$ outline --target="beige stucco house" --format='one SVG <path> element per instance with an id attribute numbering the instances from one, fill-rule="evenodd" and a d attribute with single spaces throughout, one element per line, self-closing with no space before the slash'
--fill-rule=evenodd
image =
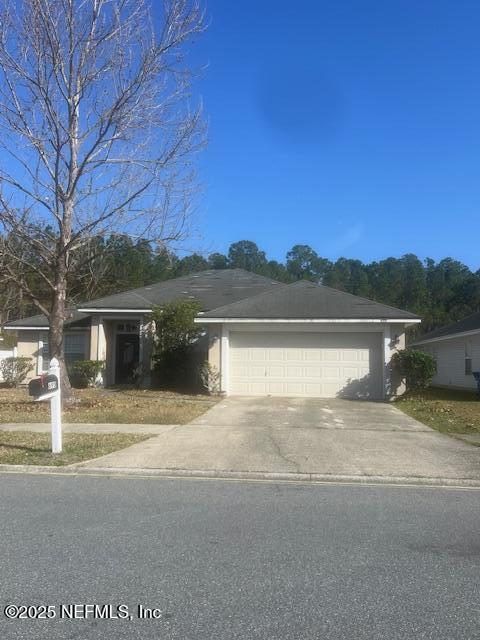
<path id="1" fill-rule="evenodd" d="M 405 347 L 405 329 L 421 321 L 419 317 L 411 313 L 310 282 L 302 281 L 287 285 L 240 269 L 204 271 L 91 301 L 73 309 L 65 327 L 65 350 L 67 363 L 79 359 L 93 359 L 105 362 L 104 385 L 129 383 L 133 369 L 140 364 L 147 373 L 144 381 L 147 385 L 151 354 L 151 340 L 149 336 L 149 316 L 153 308 L 173 300 L 196 299 L 203 306 L 195 321 L 206 330 L 198 345 L 201 356 L 220 372 L 222 390 L 225 394 L 369 398 L 377 400 L 391 399 L 403 391 L 402 382 L 391 373 L 390 358 L 395 351 Z M 5 328 L 18 333 L 18 354 L 33 357 L 35 364 L 34 375 L 44 371 L 48 362 L 48 323 L 46 317 L 36 316 L 9 323 Z"/>

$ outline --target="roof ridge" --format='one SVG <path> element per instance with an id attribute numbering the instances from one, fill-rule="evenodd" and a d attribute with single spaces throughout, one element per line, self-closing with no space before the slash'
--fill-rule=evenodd
<path id="1" fill-rule="evenodd" d="M 398 318 L 403 320 L 414 319 L 419 319 L 419 316 L 414 313 L 359 296 L 335 289 L 306 279 L 302 279 L 291 283 L 286 283 L 279 287 L 275 287 L 268 291 L 250 296 L 240 300 L 211 309 L 203 314 L 206 317 L 221 317 L 222 313 L 228 312 L 229 317 L 234 317 L 234 313 L 237 309 L 241 309 L 246 304 L 255 304 L 259 299 L 267 301 L 271 297 L 278 296 L 278 294 L 288 288 L 295 288 L 311 286 L 320 291 L 332 292 L 339 295 L 334 297 L 349 297 L 358 303 L 363 301 L 374 307 L 379 311 L 383 313 L 388 310 L 388 311 L 399 314 Z"/>
<path id="2" fill-rule="evenodd" d="M 133 294 L 141 297 L 140 292 L 157 285 L 162 285 L 178 281 L 187 279 L 204 274 L 212 273 L 226 273 L 239 272 L 259 277 L 276 284 L 279 282 L 267 276 L 251 271 L 237 267 L 236 268 L 216 269 L 211 268 L 196 272 L 153 282 L 133 289 L 127 289 L 95 298 L 91 300 L 83 302 L 75 307 L 76 309 L 80 306 L 90 305 L 97 301 L 119 295 L 129 294 Z M 149 303 L 148 299 L 144 299 L 144 301 Z"/>

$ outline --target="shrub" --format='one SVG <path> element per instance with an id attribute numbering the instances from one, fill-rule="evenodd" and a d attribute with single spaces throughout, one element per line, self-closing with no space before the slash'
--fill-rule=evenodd
<path id="1" fill-rule="evenodd" d="M 0 368 L 5 385 L 9 387 L 15 387 L 21 384 L 26 378 L 28 373 L 33 369 L 34 365 L 31 358 L 27 357 L 7 357 L 1 361 Z"/>
<path id="2" fill-rule="evenodd" d="M 199 366 L 198 375 L 203 388 L 207 390 L 210 394 L 215 395 L 220 393 L 220 373 L 216 367 L 212 365 L 207 361 L 206 361 Z"/>
<path id="3" fill-rule="evenodd" d="M 198 384 L 197 367 L 198 355 L 194 345 L 205 331 L 194 323 L 194 319 L 202 307 L 197 300 L 179 300 L 155 309 L 152 314 L 154 329 L 153 343 L 154 349 L 153 358 L 157 382 L 161 387 L 180 390 L 191 390 Z"/>
<path id="4" fill-rule="evenodd" d="M 406 379 L 407 389 L 412 390 L 425 388 L 429 385 L 437 370 L 435 359 L 430 355 L 421 351 L 410 349 L 396 352 L 392 357 L 392 366 L 398 371 L 400 375 Z"/>
<path id="5" fill-rule="evenodd" d="M 72 375 L 72 384 L 82 388 L 95 386 L 97 377 L 104 370 L 104 362 L 95 360 L 77 360 L 70 367 Z"/>

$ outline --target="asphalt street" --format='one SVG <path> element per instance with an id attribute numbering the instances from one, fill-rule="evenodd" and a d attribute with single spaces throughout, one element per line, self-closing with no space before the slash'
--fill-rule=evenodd
<path id="1" fill-rule="evenodd" d="M 288 639 L 351 640 L 402 639 L 468 640 L 480 638 L 480 491 L 420 487 L 319 485 L 165 479 L 0 475 L 0 542 L 1 579 L 0 636 L 1 640 L 114 639 L 143 640 L 180 639 L 185 640 Z M 26 615 L 40 615 L 48 605 L 51 619 L 6 619 L 6 606 L 33 605 Z M 126 605 L 128 619 L 99 620 L 99 615 L 118 614 L 117 605 Z M 157 610 L 158 619 L 138 619 L 138 605 Z M 97 609 L 81 607 L 72 610 L 71 605 L 100 605 Z"/>

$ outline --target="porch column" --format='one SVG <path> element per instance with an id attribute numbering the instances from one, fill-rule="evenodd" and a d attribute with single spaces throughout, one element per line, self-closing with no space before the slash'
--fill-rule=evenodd
<path id="1" fill-rule="evenodd" d="M 142 368 L 143 376 L 142 387 L 149 388 L 151 385 L 151 360 L 152 350 L 151 337 L 152 325 L 151 321 L 145 321 L 145 317 L 142 317 L 139 327 L 139 363 Z"/>
<path id="2" fill-rule="evenodd" d="M 221 391 L 227 395 L 229 391 L 228 387 L 229 373 L 229 331 L 223 323 L 221 334 Z"/>
<path id="3" fill-rule="evenodd" d="M 93 315 L 90 333 L 90 359 L 106 362 L 106 338 L 105 329 L 103 321 L 103 318 L 94 316 Z M 105 385 L 105 373 L 102 377 L 100 373 L 96 383 Z"/>

